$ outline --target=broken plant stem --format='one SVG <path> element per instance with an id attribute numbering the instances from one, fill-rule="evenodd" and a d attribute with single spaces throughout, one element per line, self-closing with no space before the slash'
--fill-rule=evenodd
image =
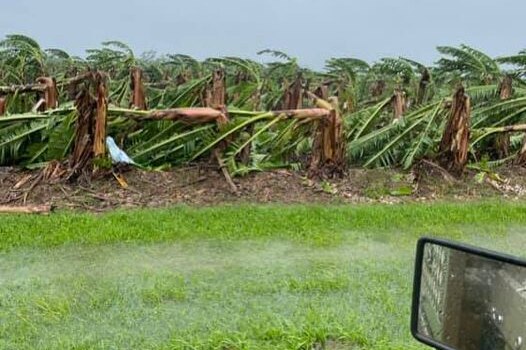
<path id="1" fill-rule="evenodd" d="M 0 213 L 14 213 L 37 214 L 49 214 L 52 210 L 53 209 L 51 205 L 32 205 L 16 206 L 12 206 L 0 205 Z"/>

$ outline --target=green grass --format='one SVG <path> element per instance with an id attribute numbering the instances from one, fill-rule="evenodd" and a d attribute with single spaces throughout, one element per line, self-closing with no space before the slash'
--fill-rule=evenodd
<path id="1" fill-rule="evenodd" d="M 480 202 L 465 204 L 435 204 L 339 206 L 245 206 L 118 211 L 101 215 L 61 212 L 46 217 L 0 215 L 0 349 L 311 349 L 319 346 L 331 349 L 423 349 L 410 336 L 408 328 L 414 247 L 417 238 L 423 234 L 447 237 L 524 256 L 526 204 L 506 202 Z"/>

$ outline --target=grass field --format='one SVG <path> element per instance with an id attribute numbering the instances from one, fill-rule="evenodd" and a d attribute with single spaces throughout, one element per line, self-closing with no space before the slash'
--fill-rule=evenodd
<path id="1" fill-rule="evenodd" d="M 445 237 L 525 256 L 523 247 L 526 242 L 526 204 L 492 201 L 466 204 L 417 204 L 394 206 L 371 205 L 353 206 L 229 206 L 199 209 L 184 207 L 113 212 L 101 215 L 61 212 L 46 217 L 30 216 L 0 216 L 0 349 L 383 349 L 422 349 L 411 337 L 408 328 L 414 247 L 417 238 L 423 234 Z"/>

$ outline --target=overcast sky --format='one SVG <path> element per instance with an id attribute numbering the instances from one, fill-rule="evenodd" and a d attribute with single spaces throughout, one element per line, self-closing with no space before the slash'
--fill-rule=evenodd
<path id="1" fill-rule="evenodd" d="M 514 53 L 526 47 L 526 1 L 522 0 L 271 0 L 84 0 L 3 0 L 0 9 L 0 36 L 11 33 L 22 33 L 37 39 L 44 48 L 61 48 L 80 56 L 85 49 L 97 47 L 104 40 L 118 40 L 128 43 L 137 53 L 152 50 L 162 53 L 184 53 L 200 58 L 230 55 L 255 58 L 257 51 L 267 48 L 282 50 L 299 59 L 301 63 L 316 68 L 322 67 L 325 59 L 332 57 L 356 57 L 371 61 L 388 56 L 404 56 L 430 64 L 437 59 L 436 46 L 466 44 L 476 47 L 494 56 Z"/>

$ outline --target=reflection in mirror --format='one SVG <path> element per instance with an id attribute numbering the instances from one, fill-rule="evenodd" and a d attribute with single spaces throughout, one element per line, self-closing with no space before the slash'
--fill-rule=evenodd
<path id="1" fill-rule="evenodd" d="M 526 267 L 491 259 L 433 243 L 427 242 L 424 247 L 421 276 L 420 295 L 417 330 L 419 334 L 455 349 L 462 350 L 513 350 L 526 349 L 526 276 Z"/>

